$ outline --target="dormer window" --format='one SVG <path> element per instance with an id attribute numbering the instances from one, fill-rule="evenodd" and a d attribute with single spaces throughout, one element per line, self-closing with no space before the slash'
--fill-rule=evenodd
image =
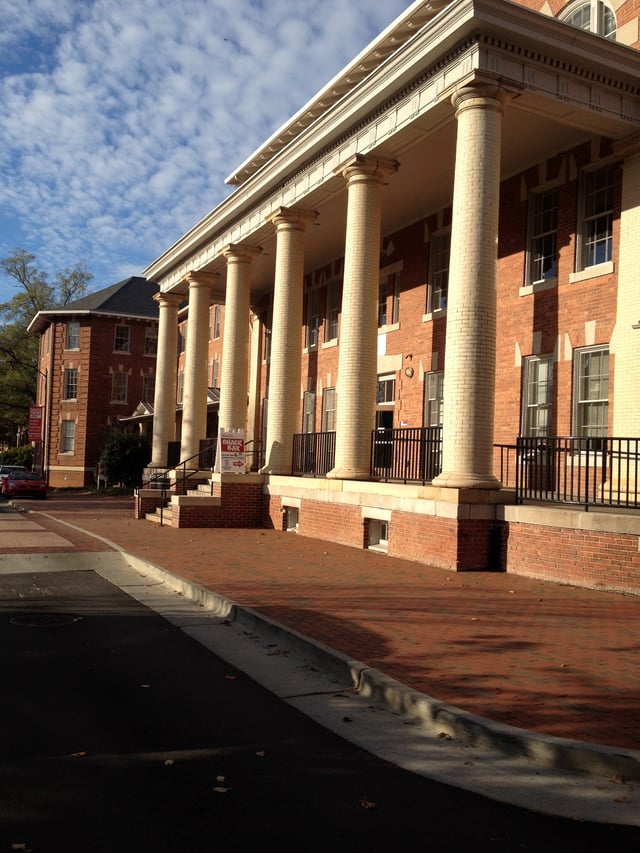
<path id="1" fill-rule="evenodd" d="M 617 28 L 615 14 L 611 8 L 601 0 L 594 0 L 594 2 L 580 2 L 570 4 L 561 17 L 564 22 L 572 26 L 595 33 L 608 39 L 615 40 Z"/>

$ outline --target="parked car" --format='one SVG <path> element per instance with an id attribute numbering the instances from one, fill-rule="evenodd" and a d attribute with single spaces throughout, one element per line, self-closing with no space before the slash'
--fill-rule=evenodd
<path id="1" fill-rule="evenodd" d="M 45 482 L 39 474 L 26 471 L 13 470 L 2 481 L 2 492 L 4 496 L 8 498 L 20 496 L 30 496 L 42 499 L 47 498 L 47 486 Z"/>
<path id="2" fill-rule="evenodd" d="M 0 491 L 5 480 L 11 472 L 16 471 L 23 472 L 27 472 L 26 466 L 16 465 L 12 465 L 8 464 L 0 466 Z"/>

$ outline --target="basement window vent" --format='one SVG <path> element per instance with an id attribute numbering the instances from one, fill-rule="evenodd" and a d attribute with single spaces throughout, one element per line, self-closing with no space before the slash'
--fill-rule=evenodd
<path id="1" fill-rule="evenodd" d="M 374 550 L 386 553 L 388 549 L 388 534 L 389 524 L 387 521 L 375 519 L 368 519 L 368 548 Z"/>
<path id="2" fill-rule="evenodd" d="M 288 532 L 298 532 L 299 518 L 299 510 L 297 507 L 289 506 L 285 506 L 283 509 L 285 517 L 285 530 Z"/>

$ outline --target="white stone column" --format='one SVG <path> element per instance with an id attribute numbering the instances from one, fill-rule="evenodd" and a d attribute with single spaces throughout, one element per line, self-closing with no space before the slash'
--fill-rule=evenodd
<path id="1" fill-rule="evenodd" d="M 261 248 L 232 244 L 223 249 L 223 254 L 227 263 L 227 271 L 220 392 L 219 428 L 229 430 L 246 430 L 249 383 L 249 357 L 248 353 L 250 318 L 250 282 L 252 261 L 261 252 Z"/>
<path id="2" fill-rule="evenodd" d="M 197 470 L 199 466 L 198 454 L 201 440 L 206 438 L 208 370 L 208 336 L 211 287 L 218 278 L 217 274 L 198 272 L 190 272 L 185 278 L 188 284 L 189 305 L 187 329 L 182 414 L 181 461 L 188 460 L 186 468 Z"/>
<path id="3" fill-rule="evenodd" d="M 381 196 L 384 182 L 399 167 L 396 162 L 357 155 L 339 170 L 347 182 L 348 200 L 340 344 L 337 382 L 336 447 L 334 468 L 326 476 L 337 479 L 368 479 L 370 475 L 371 434 L 375 424 L 377 376 L 377 317 L 381 236 Z"/>
<path id="4" fill-rule="evenodd" d="M 301 346 L 300 341 L 302 317 L 304 261 L 304 235 L 307 225 L 316 219 L 317 212 L 292 209 L 282 207 L 268 219 L 276 228 L 277 244 L 268 396 L 269 400 L 264 472 L 274 474 L 291 474 L 293 437 L 298 430 L 300 419 Z"/>
<path id="5" fill-rule="evenodd" d="M 152 448 L 152 459 L 148 467 L 167 468 L 168 443 L 175 438 L 176 409 L 178 310 L 182 298 L 181 294 L 160 292 L 153 297 L 159 303 L 159 322 L 157 347 Z"/>
<path id="6" fill-rule="evenodd" d="M 494 86 L 468 86 L 456 92 L 452 100 L 456 107 L 457 135 L 447 313 L 444 384 L 443 460 L 442 472 L 434 481 L 434 485 L 456 488 L 498 489 L 501 485 L 493 473 L 496 348 L 496 292 L 502 108 L 506 94 Z"/>
<path id="7" fill-rule="evenodd" d="M 638 389 L 638 367 L 640 363 L 640 289 L 638 285 L 638 272 L 640 268 L 640 144 L 640 133 L 614 146 L 615 153 L 625 158 L 623 162 L 616 313 L 616 324 L 610 348 L 614 379 L 612 433 L 615 438 L 640 438 L 640 407 L 637 403 Z M 638 473 L 632 460 L 626 459 L 627 445 L 612 446 L 613 453 L 610 461 L 609 486 L 615 496 L 619 492 L 633 494 L 637 492 L 639 483 Z M 631 443 L 628 449 L 631 454 L 635 452 L 635 444 Z"/>
<path id="8" fill-rule="evenodd" d="M 640 291 L 638 274 L 640 265 L 640 134 L 615 146 L 616 153 L 624 156 L 622 178 L 622 188 L 616 317 L 616 326 L 611 349 L 614 356 L 615 391 L 613 395 L 613 435 L 617 437 L 640 437 L 640 407 L 637 403 L 638 389 L 638 373 L 640 362 Z"/>

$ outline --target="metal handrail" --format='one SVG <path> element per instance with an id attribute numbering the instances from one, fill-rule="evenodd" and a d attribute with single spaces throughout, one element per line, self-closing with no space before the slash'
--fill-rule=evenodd
<path id="1" fill-rule="evenodd" d="M 187 463 L 207 452 L 216 446 L 217 440 L 213 440 L 199 450 L 191 456 L 166 469 L 143 482 L 142 488 L 149 487 L 151 483 L 167 480 L 169 472 L 176 470 L 182 467 L 182 477 L 180 481 L 183 483 L 202 469 L 189 469 L 190 473 L 187 475 Z M 173 491 L 173 487 L 167 488 L 163 485 L 160 490 L 161 499 L 160 510 L 160 526 L 163 527 L 163 511 L 166 500 L 167 492 Z M 140 502 L 139 489 L 137 497 Z M 179 481 L 176 477 L 174 485 Z"/>

